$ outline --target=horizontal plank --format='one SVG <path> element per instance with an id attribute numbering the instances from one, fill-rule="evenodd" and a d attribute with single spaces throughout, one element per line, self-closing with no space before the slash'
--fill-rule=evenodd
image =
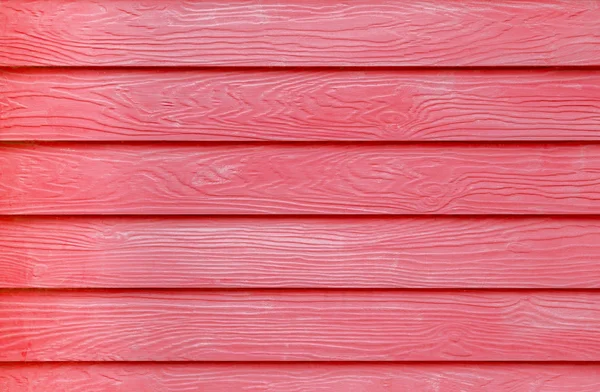
<path id="1" fill-rule="evenodd" d="M 261 288 L 265 287 L 334 288 L 600 288 L 600 219 L 547 217 L 527 218 L 436 217 L 432 218 L 353 218 L 341 219 L 289 217 L 279 219 L 258 217 L 232 218 L 166 217 L 162 218 L 126 217 L 78 217 L 49 218 L 0 218 L 0 287 L 5 288 L 103 288 Z"/>
<path id="2" fill-rule="evenodd" d="M 600 361 L 600 292 L 526 292 L 356 291 L 271 290 L 267 291 L 130 291 L 3 292 L 0 297 L 0 361 L 359 361 Z"/>
<path id="3" fill-rule="evenodd" d="M 189 392 L 221 392 L 225 391 L 274 392 L 286 391 L 293 392 L 318 391 L 323 392 L 358 391 L 367 392 L 400 391 L 425 391 L 448 392 L 465 391 L 542 392 L 597 392 L 600 388 L 600 366 L 596 364 L 472 364 L 333 364 L 329 363 L 311 364 L 203 364 L 191 363 L 182 364 L 126 363 L 74 364 L 52 364 L 0 365 L 0 386 L 11 392 L 128 392 L 132 391 Z"/>
<path id="4" fill-rule="evenodd" d="M 233 0 L 166 2 L 162 0 L 136 1 L 81 0 L 76 2 L 65 0 L 4 0 L 0 15 L 0 47 L 0 65 L 9 66 L 51 65 L 56 66 L 140 65 L 147 66 L 179 65 L 284 66 L 294 65 L 313 66 L 427 66 L 600 65 L 600 22 L 597 2 L 591 1 L 540 0 L 492 2 L 476 0 L 456 1 L 419 0 L 411 2 L 354 0 L 348 2 L 263 0 L 259 1 Z"/>
<path id="5" fill-rule="evenodd" d="M 463 144 L 399 144 L 395 145 L 363 144 L 196 145 L 187 143 L 119 144 L 5 144 L 0 146 L 0 163 L 3 171 L 0 180 L 0 214 L 286 214 L 290 213 L 359 214 L 589 214 L 600 208 L 600 145 L 507 144 L 503 145 Z"/>
<path id="6" fill-rule="evenodd" d="M 600 140 L 600 74 L 588 71 L 461 71 L 371 70 L 367 71 L 285 70 L 240 71 L 139 69 L 124 72 L 119 69 L 46 69 L 0 70 L 1 140 L 171 140 L 190 141 L 280 140 L 291 141 L 344 140 L 378 140 L 387 141 L 430 140 Z"/>

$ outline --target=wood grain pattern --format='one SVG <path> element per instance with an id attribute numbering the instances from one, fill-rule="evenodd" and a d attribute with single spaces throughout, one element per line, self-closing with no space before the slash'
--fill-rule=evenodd
<path id="1" fill-rule="evenodd" d="M 249 145 L 135 144 L 5 144 L 0 147 L 0 164 L 3 168 L 0 184 L 0 214 L 262 214 L 302 213 L 361 214 L 372 213 L 401 214 L 588 214 L 597 211 L 600 206 L 600 145 L 557 145 L 535 144 L 517 145 L 449 144 L 351 145 L 311 144 Z"/>
<path id="2" fill-rule="evenodd" d="M 0 12 L 0 66 L 54 65 L 63 66 L 88 65 L 139 65 L 150 66 L 179 65 L 286 66 L 290 65 L 317 66 L 411 66 L 600 65 L 600 24 L 598 1 L 538 0 L 492 2 L 475 0 L 461 1 L 385 1 L 352 0 L 346 2 L 265 0 L 259 1 L 179 1 L 147 0 L 142 3 L 135 1 L 79 0 L 75 2 L 67 0 L 3 0 Z"/>
<path id="3" fill-rule="evenodd" d="M 597 392 L 600 388 L 600 366 L 596 364 L 484 364 L 332 364 L 328 363 L 310 364 L 217 364 L 180 364 L 124 363 L 117 364 L 104 363 L 100 364 L 62 364 L 0 365 L 0 390 L 14 392 L 188 392 L 214 392 L 237 391 L 260 392 L 339 392 L 343 391 L 384 392 L 394 391 L 447 392 L 467 391 L 472 392 Z"/>
<path id="4" fill-rule="evenodd" d="M 421 391 L 598 392 L 600 381 L 600 142 L 600 120 L 600 1 L 534 0 L 367 1 L 279 0 L 0 0 L 0 392 L 343 391 Z"/>
<path id="5" fill-rule="evenodd" d="M 270 290 L 266 291 L 155 291 L 125 291 L 3 292 L 0 299 L 0 361 L 7 361 L 201 361 L 392 361 L 518 361 L 573 361 L 600 361 L 600 292 L 525 292 L 355 291 Z"/>
<path id="6" fill-rule="evenodd" d="M 600 219 L 547 217 L 529 218 L 436 217 L 432 218 L 350 218 L 344 219 L 285 217 L 280 219 L 259 217 L 233 218 L 166 217 L 162 218 L 130 217 L 31 218 L 0 219 L 0 287 L 9 288 L 51 287 L 56 288 L 84 287 L 131 288 L 229 288 L 233 287 L 364 288 L 600 288 Z"/>
<path id="7" fill-rule="evenodd" d="M 0 140 L 172 140 L 191 141 L 280 140 L 296 141 L 339 140 L 600 140 L 600 74 L 588 71 L 465 71 L 379 70 L 357 71 L 303 70 L 297 69 L 252 71 L 135 69 L 125 72 L 121 69 L 28 69 L 16 71 L 0 71 Z"/>

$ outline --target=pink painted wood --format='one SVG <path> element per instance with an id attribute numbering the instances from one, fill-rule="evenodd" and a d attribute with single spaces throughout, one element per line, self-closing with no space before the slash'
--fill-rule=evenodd
<path id="1" fill-rule="evenodd" d="M 368 392 L 407 391 L 480 391 L 531 392 L 533 385 L 536 392 L 597 392 L 600 387 L 600 366 L 596 364 L 539 364 L 481 363 L 469 364 L 461 363 L 375 364 L 353 363 L 347 364 L 333 363 L 276 363 L 167 363 L 111 363 L 89 364 L 70 363 L 62 364 L 0 365 L 0 386 L 11 392 L 117 392 L 134 391 L 157 392 L 209 392 L 242 391 L 254 392 L 277 391 L 302 392 L 317 390 L 321 392 L 359 391 Z"/>
<path id="2" fill-rule="evenodd" d="M 593 291 L 509 291 L 459 292 L 455 291 L 319 290 L 212 290 L 204 291 L 142 290 L 72 291 L 21 291 L 3 294 L 0 304 L 0 361 L 363 361 L 600 361 L 600 293 Z"/>
<path id="3" fill-rule="evenodd" d="M 600 140 L 600 75 L 590 71 L 506 70 L 383 70 L 371 69 L 362 71 L 301 69 L 279 70 L 245 70 L 123 69 L 34 69 L 0 71 L 0 103 L 3 107 L 0 140 L 61 140 L 102 141 L 111 140 L 230 141 L 245 140 L 326 141 L 339 140 L 356 141 L 459 140 Z"/>
<path id="4" fill-rule="evenodd" d="M 0 9 L 0 47 L 0 65 L 13 66 L 87 66 L 116 65 L 171 66 L 176 65 L 217 66 L 515 66 L 600 65 L 600 21 L 597 1 L 539 0 L 491 2 L 479 0 L 456 1 L 419 0 L 405 1 L 377 0 L 354 0 L 346 2 L 261 0 L 170 1 L 158 0 L 135 1 L 81 0 L 4 0 Z"/>
<path id="5" fill-rule="evenodd" d="M 329 144 L 235 145 L 169 144 L 16 144 L 0 146 L 0 162 L 5 169 L 0 180 L 0 214 L 338 214 L 587 214 L 600 208 L 600 145 L 509 144 L 505 145 L 465 144 L 335 145 Z"/>
<path id="6" fill-rule="evenodd" d="M 212 288 L 451 288 L 600 288 L 600 219 L 585 217 L 392 217 L 388 218 L 356 217 L 341 218 L 323 217 L 167 217 L 36 217 L 0 219 L 0 287 L 7 288 Z"/>
<path id="7" fill-rule="evenodd" d="M 600 390 L 600 271 L 600 76 L 600 2 L 593 0 L 451 1 L 191 0 L 0 0 L 0 392 L 343 391 L 428 391 L 595 392 Z"/>

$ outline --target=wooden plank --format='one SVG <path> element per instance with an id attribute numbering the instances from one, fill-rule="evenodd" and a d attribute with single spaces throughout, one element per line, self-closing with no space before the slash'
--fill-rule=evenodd
<path id="1" fill-rule="evenodd" d="M 487 363 L 467 364 L 355 364 L 333 364 L 329 363 L 309 364 L 264 364 L 258 363 L 244 364 L 212 363 L 158 364 L 154 363 L 84 364 L 60 364 L 0 365 L 0 387 L 9 392 L 121 392 L 125 391 L 204 392 L 243 391 L 253 392 L 278 391 L 301 392 L 311 391 L 328 392 L 353 391 L 372 392 L 395 391 L 429 391 L 444 392 L 467 391 L 539 392 L 597 392 L 600 388 L 600 366 L 596 364 L 491 364 Z"/>
<path id="2" fill-rule="evenodd" d="M 0 71 L 0 102 L 2 106 L 0 140 L 170 140 L 191 141 L 280 140 L 294 141 L 341 140 L 600 140 L 600 75 L 589 71 L 504 70 L 498 71 L 381 70 L 357 71 L 302 70 L 298 69 L 257 71 L 133 69 L 126 72 L 120 69 L 26 69 L 17 71 Z"/>
<path id="3" fill-rule="evenodd" d="M 266 218 L 262 217 L 228 218 L 65 217 L 0 219 L 0 288 L 50 287 L 55 288 L 157 288 L 274 288 L 279 287 L 316 288 L 600 288 L 600 219 L 567 217 L 513 218 L 450 217 L 416 218 Z"/>
<path id="4" fill-rule="evenodd" d="M 0 214 L 263 214 L 316 213 L 339 214 L 588 214 L 600 208 L 600 145 L 576 145 L 516 144 L 498 145 L 464 144 L 333 145 L 329 144 L 232 145 L 156 144 L 6 144 L 0 147 L 0 163 L 4 169 L 0 181 Z"/>
<path id="5" fill-rule="evenodd" d="M 3 292 L 0 299 L 0 361 L 333 361 L 600 361 L 600 292 L 504 292 L 376 291 L 370 290 L 330 291 L 294 290 L 240 291 L 134 291 Z"/>
<path id="6" fill-rule="evenodd" d="M 81 0 L 76 2 L 65 0 L 3 0 L 0 12 L 1 28 L 0 33 L 0 65 L 9 66 L 51 65 L 56 66 L 142 65 L 147 66 L 191 65 L 206 66 L 228 65 L 233 66 L 429 66 L 600 65 L 600 21 L 597 1 L 538 0 L 493 2 L 476 0 L 456 1 L 419 0 L 410 2 L 353 0 L 347 2 L 262 0 L 192 1 L 181 2 L 160 0 L 136 1 Z"/>

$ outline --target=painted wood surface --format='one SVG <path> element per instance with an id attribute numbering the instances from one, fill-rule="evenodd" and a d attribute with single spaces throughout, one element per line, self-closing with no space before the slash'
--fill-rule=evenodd
<path id="1" fill-rule="evenodd" d="M 217 218 L 185 217 L 78 217 L 27 218 L 0 219 L 0 287 L 106 288 L 267 288 L 284 287 L 309 288 L 600 288 L 600 219 L 583 217 L 495 218 L 484 217 L 378 218 L 225 217 Z"/>
<path id="2" fill-rule="evenodd" d="M 479 0 L 350 0 L 346 2 L 261 0 L 0 0 L 0 392 L 121 392 L 252 391 L 596 392 L 600 390 L 600 72 L 600 1 L 536 0 L 494 2 Z"/>
<path id="3" fill-rule="evenodd" d="M 335 392 L 346 391 L 379 392 L 400 391 L 445 392 L 467 391 L 474 392 L 597 392 L 600 388 L 600 366 L 596 364 L 487 364 L 483 363 L 469 364 L 436 363 L 432 364 L 275 364 L 211 363 L 205 364 L 106 363 L 102 364 L 68 364 L 0 365 L 0 388 L 12 392 L 130 392 L 134 391 L 155 392 L 214 392 L 237 391 L 262 392 Z"/>
<path id="4" fill-rule="evenodd" d="M 369 70 L 357 71 L 304 69 L 244 71 L 221 70 L 139 69 L 42 69 L 0 71 L 1 140 L 171 140 L 192 141 L 278 140 L 295 141 L 368 140 L 383 141 L 432 140 L 600 140 L 600 74 L 588 71 L 506 70 Z"/>
<path id="5" fill-rule="evenodd" d="M 598 2 L 592 1 L 540 0 L 493 2 L 475 0 L 461 1 L 385 1 L 353 0 L 346 2 L 265 0 L 261 1 L 170 1 L 158 0 L 136 1 L 76 0 L 3 0 L 0 12 L 0 65 L 9 66 L 53 65 L 57 66 L 108 65 L 290 66 L 513 66 L 600 65 L 600 23 Z"/>
<path id="6" fill-rule="evenodd" d="M 317 361 L 574 361 L 600 361 L 600 293 L 571 291 L 530 292 L 526 291 L 470 292 L 357 290 L 343 291 L 286 290 L 248 291 L 227 290 L 189 291 L 130 291 L 3 292 L 0 303 L 0 361 Z"/>
<path id="7" fill-rule="evenodd" d="M 0 147 L 0 164 L 4 167 L 0 183 L 0 214 L 315 214 L 319 213 L 336 214 L 587 214 L 600 208 L 600 145 L 512 144 L 508 145 L 456 144 L 336 145 L 328 144 L 233 145 L 179 144 L 5 144 Z"/>

